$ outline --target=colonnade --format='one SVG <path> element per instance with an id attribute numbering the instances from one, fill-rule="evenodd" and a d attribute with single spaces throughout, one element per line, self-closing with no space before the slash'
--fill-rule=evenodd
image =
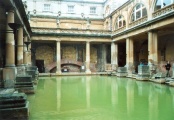
<path id="1" fill-rule="evenodd" d="M 147 60 L 148 58 L 148 64 L 157 64 L 158 62 L 158 36 L 157 31 L 149 31 L 147 35 L 148 43 L 148 55 Z M 134 39 L 130 37 L 129 38 L 125 38 L 126 44 L 126 67 L 128 67 L 134 64 L 135 59 L 134 57 L 136 53 L 134 51 L 135 46 L 134 45 Z M 120 45 L 116 42 L 112 42 L 111 45 L 111 64 L 115 64 L 118 65 L 118 47 Z"/>
<path id="2" fill-rule="evenodd" d="M 57 42 L 56 48 L 57 54 L 57 62 L 56 60 L 57 65 L 57 69 L 56 73 L 59 74 L 61 74 L 61 41 L 57 40 L 56 42 Z M 86 74 L 90 74 L 91 73 L 90 66 L 90 41 L 87 41 L 86 44 L 86 67 L 85 65 L 86 69 Z"/>
<path id="3" fill-rule="evenodd" d="M 5 88 L 12 87 L 14 86 L 15 82 L 14 83 L 17 73 L 17 67 L 22 66 L 23 66 L 24 70 L 26 65 L 31 64 L 31 57 L 29 58 L 30 55 L 26 49 L 26 46 L 24 46 L 24 41 L 29 41 L 28 40 L 28 36 L 26 34 L 25 37 L 24 36 L 24 32 L 22 24 L 21 26 L 17 31 L 17 32 L 12 29 L 8 24 L 9 23 L 15 23 L 14 19 L 15 17 L 14 11 L 15 10 L 11 9 L 9 11 L 8 9 L 6 30 L 7 31 L 6 34 L 5 48 L 6 53 L 5 62 L 5 68 L 3 68 L 3 80 L 5 80 L 4 86 Z M 17 47 L 17 49 L 14 48 Z M 24 38 L 24 40 L 22 39 Z"/>

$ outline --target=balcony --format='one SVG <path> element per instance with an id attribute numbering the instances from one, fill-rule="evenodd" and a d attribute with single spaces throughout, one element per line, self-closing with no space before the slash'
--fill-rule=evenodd
<path id="1" fill-rule="evenodd" d="M 171 12 L 172 11 L 174 11 L 174 4 L 172 4 L 170 5 L 156 11 L 152 14 L 152 17 L 155 18 L 160 16 Z"/>

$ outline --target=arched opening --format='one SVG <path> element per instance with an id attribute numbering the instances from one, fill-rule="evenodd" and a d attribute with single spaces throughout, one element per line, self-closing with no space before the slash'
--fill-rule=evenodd
<path id="1" fill-rule="evenodd" d="M 140 3 L 136 5 L 133 9 L 131 16 L 131 22 L 133 22 L 143 17 L 147 16 L 147 10 L 145 6 L 142 4 Z"/>
<path id="2" fill-rule="evenodd" d="M 119 15 L 116 20 L 115 26 L 115 30 L 125 26 L 126 24 L 124 17 L 125 16 Z"/>

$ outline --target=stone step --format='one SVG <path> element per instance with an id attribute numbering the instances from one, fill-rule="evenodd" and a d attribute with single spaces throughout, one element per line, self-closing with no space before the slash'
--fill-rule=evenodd
<path id="1" fill-rule="evenodd" d="M 17 76 L 16 78 L 16 82 L 31 82 L 32 80 L 32 76 L 30 75 L 27 75 L 23 76 Z"/>

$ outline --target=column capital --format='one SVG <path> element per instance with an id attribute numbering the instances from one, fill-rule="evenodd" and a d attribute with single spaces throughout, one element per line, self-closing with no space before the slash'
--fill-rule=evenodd
<path id="1" fill-rule="evenodd" d="M 93 41 L 87 40 L 86 43 L 89 43 Z"/>
<path id="2" fill-rule="evenodd" d="M 61 42 L 61 40 L 56 40 L 56 42 Z"/>

